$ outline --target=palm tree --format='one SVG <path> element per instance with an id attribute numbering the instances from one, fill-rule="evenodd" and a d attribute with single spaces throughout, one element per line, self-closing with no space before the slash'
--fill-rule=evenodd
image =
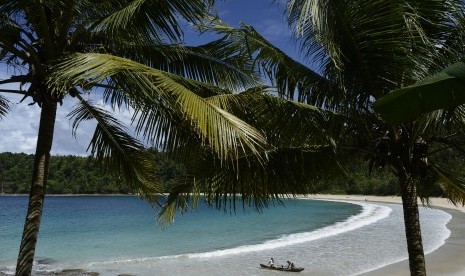
<path id="1" fill-rule="evenodd" d="M 234 154 L 226 163 L 222 154 L 207 147 L 198 146 L 201 141 L 191 140 L 187 140 L 171 145 L 167 150 L 171 157 L 184 164 L 187 172 L 164 192 L 170 192 L 159 213 L 159 219 L 166 223 L 172 221 L 177 211 L 183 212 L 198 205 L 202 194 L 207 204 L 215 204 L 219 208 L 235 210 L 237 201 L 241 201 L 244 206 L 253 206 L 258 209 L 267 206 L 270 200 L 279 202 L 282 194 L 298 195 L 316 191 L 323 184 L 320 180 L 344 175 L 336 159 L 335 145 L 332 141 L 333 132 L 321 130 L 331 125 L 333 129 L 342 129 L 340 124 L 344 123 L 336 114 L 306 104 L 277 98 L 273 89 L 265 86 L 256 86 L 239 93 L 233 93 L 227 89 L 214 94 L 195 95 L 210 105 L 219 108 L 228 114 L 233 114 L 238 122 L 247 122 L 252 128 L 244 126 L 245 130 L 259 129 L 268 142 L 259 147 L 250 146 L 240 151 L 231 147 Z M 72 86 L 83 82 L 87 84 L 95 76 L 114 79 L 126 86 L 140 82 L 156 89 L 158 73 L 152 70 L 144 72 L 139 64 L 123 59 L 117 60 L 113 57 L 92 53 L 76 55 L 55 67 L 58 73 L 51 75 L 54 81 Z M 145 123 L 158 124 L 156 116 L 149 119 L 140 119 Z M 214 42 L 207 47 L 225 50 L 222 45 L 218 45 Z M 111 64 L 112 70 L 106 72 L 105 67 Z M 145 110 L 140 116 L 146 116 L 150 111 Z M 204 89 L 207 84 L 196 83 Z M 174 94 L 178 87 L 172 87 Z M 210 127 L 215 127 L 213 122 Z"/>
<path id="2" fill-rule="evenodd" d="M 308 92 L 299 88 L 300 93 L 308 95 L 307 102 L 318 105 L 318 101 L 334 103 L 331 107 L 346 115 L 355 122 L 354 132 L 363 128 L 366 139 L 357 147 L 364 146 L 371 152 L 370 167 L 386 167 L 397 176 L 401 190 L 411 275 L 426 275 L 417 201 L 417 197 L 427 201 L 429 194 L 435 185 L 439 186 L 449 198 L 463 202 L 465 198 L 464 183 L 444 170 L 439 164 L 434 162 L 432 154 L 447 149 L 459 149 L 461 144 L 457 143 L 457 137 L 463 136 L 463 128 L 459 128 L 462 117 L 460 108 L 452 115 L 447 116 L 445 112 L 436 112 L 427 119 L 401 124 L 391 125 L 382 120 L 372 108 L 373 102 L 387 95 L 390 91 L 414 83 L 432 72 L 436 72 L 446 60 L 450 62 L 451 53 L 463 53 L 464 49 L 461 43 L 454 43 L 463 38 L 463 1 L 327 1 L 309 0 L 305 1 L 289 0 L 287 7 L 288 23 L 293 26 L 295 35 L 301 39 L 301 44 L 306 56 L 317 59 L 320 71 L 328 79 L 342 88 L 345 92 L 338 101 L 334 101 L 334 95 L 322 90 Z M 415 106 L 406 105 L 393 109 L 393 113 L 401 113 Z M 445 118 L 452 123 L 445 125 Z"/>
<path id="3" fill-rule="evenodd" d="M 29 0 L 25 1 L 7 0 L 0 3 L 0 60 L 20 73 L 5 80 L 0 80 L 0 84 L 17 84 L 19 89 L 0 89 L 0 93 L 10 93 L 22 95 L 41 108 L 41 112 L 28 210 L 17 262 L 16 275 L 31 275 L 32 267 L 46 190 L 48 169 L 57 111 L 63 101 L 75 101 L 78 105 L 68 114 L 73 120 L 72 128 L 73 134 L 83 120 L 96 120 L 96 128 L 88 148 L 104 168 L 111 171 L 128 183 L 134 192 L 154 203 L 154 195 L 162 191 L 153 178 L 153 163 L 144 149 L 144 144 L 132 136 L 123 124 L 117 120 L 111 111 L 97 106 L 82 96 L 89 91 L 101 96 L 112 110 L 127 109 L 135 112 L 132 120 L 136 133 L 144 136 L 147 143 L 166 149 L 184 146 L 204 146 L 224 163 L 243 151 L 258 155 L 258 150 L 265 142 L 262 134 L 238 118 L 206 101 L 200 95 L 216 95 L 227 89 L 240 89 L 256 83 L 246 66 L 236 67 L 235 60 L 221 60 L 210 55 L 207 48 L 180 47 L 182 32 L 179 24 L 180 18 L 195 25 L 205 19 L 214 1 L 184 0 L 59 1 Z M 75 59 L 81 61 L 70 65 L 84 72 L 99 71 L 80 82 L 72 82 L 64 66 Z M 8 99 L 0 94 L 0 118 L 6 117 L 9 109 Z M 113 65 L 124 67 L 119 71 L 113 69 Z"/>
<path id="4" fill-rule="evenodd" d="M 464 1 L 380 1 L 336 0 L 330 1 L 308 0 L 288 0 L 286 13 L 289 23 L 305 57 L 311 62 L 312 68 L 293 60 L 262 37 L 250 26 L 245 25 L 238 29 L 231 28 L 217 21 L 209 27 L 225 36 L 217 42 L 223 49 L 241 49 L 253 58 L 256 70 L 267 76 L 278 89 L 277 94 L 286 99 L 300 101 L 311 105 L 322 114 L 326 112 L 337 112 L 341 117 L 330 115 L 331 119 L 343 117 L 343 122 L 334 125 L 318 124 L 328 136 L 326 140 L 296 140 L 294 151 L 298 152 L 302 147 L 331 145 L 336 152 L 330 155 L 331 159 L 339 159 L 355 149 L 368 154 L 370 171 L 374 168 L 386 168 L 398 178 L 402 199 L 411 275 L 426 275 L 417 199 L 427 204 L 432 189 L 439 188 L 454 202 L 465 202 L 465 185 L 462 177 L 447 171 L 436 156 L 446 150 L 463 153 L 463 108 L 459 107 L 454 110 L 440 110 L 418 118 L 419 114 L 441 108 L 453 108 L 457 94 L 449 93 L 449 97 L 430 96 L 426 107 L 415 102 L 420 93 L 407 93 L 403 90 L 390 96 L 389 92 L 412 84 L 452 63 L 465 53 L 463 45 Z M 189 196 L 187 192 L 207 191 L 207 198 L 215 202 L 235 204 L 235 199 L 225 195 L 239 193 L 257 207 L 266 206 L 269 199 L 275 199 L 286 193 L 311 192 L 313 186 L 298 184 L 292 172 L 303 173 L 305 167 L 313 164 L 310 159 L 296 159 L 294 154 L 291 162 L 281 155 L 280 159 L 281 171 L 269 160 L 260 166 L 252 166 L 251 174 L 230 175 L 229 186 L 221 181 L 222 177 L 213 172 L 203 177 L 209 180 L 204 183 L 197 181 L 195 185 L 181 184 L 169 199 L 172 204 L 167 210 L 187 208 Z M 272 128 L 273 122 L 277 122 L 262 108 L 256 113 L 245 105 L 253 124 L 262 129 L 276 147 L 266 152 L 270 160 L 274 160 L 272 155 L 286 148 L 285 144 L 291 136 L 281 135 L 292 123 L 282 121 L 278 128 Z M 381 98 L 378 110 L 382 111 L 383 96 L 387 100 L 398 97 L 392 104 L 386 105 L 381 117 L 373 108 L 373 103 Z M 461 88 L 462 75 L 449 71 L 454 79 L 443 75 L 439 76 L 455 83 L 453 88 Z M 311 131 L 295 132 L 297 137 L 312 137 Z M 289 118 L 309 122 L 309 118 L 297 115 Z M 275 176 L 283 173 L 289 175 L 290 181 Z M 321 179 L 335 177 L 331 174 L 320 175 Z M 268 116 L 268 124 L 261 122 L 262 116 Z M 281 182 L 278 186 L 270 185 L 274 179 Z M 433 84 L 433 89 L 445 86 Z M 318 161 L 326 160 L 323 154 Z"/>

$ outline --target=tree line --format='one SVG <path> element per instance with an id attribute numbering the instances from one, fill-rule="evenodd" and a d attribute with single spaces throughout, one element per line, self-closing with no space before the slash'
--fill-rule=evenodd
<path id="1" fill-rule="evenodd" d="M 90 156 L 86 157 L 69 155 L 63 156 L 58 155 L 51 158 L 49 177 L 48 193 L 55 194 L 130 194 L 131 190 L 125 182 L 99 167 L 95 159 Z M 350 173 L 342 180 L 336 180 L 332 182 L 326 182 L 314 185 L 314 193 L 348 194 L 379 195 L 400 195 L 396 177 L 384 170 L 375 170 L 369 174 L 367 167 L 367 162 L 362 155 L 358 157 L 357 162 L 353 162 L 350 167 Z M 31 177 L 31 172 L 34 158 L 32 154 L 4 152 L 0 154 L 0 190 L 6 194 L 19 194 L 28 193 Z M 150 150 L 157 166 L 154 172 L 156 178 L 164 187 L 167 193 L 176 180 L 183 177 L 186 171 L 184 165 L 174 160 L 164 153 Z M 447 162 L 448 166 L 458 173 L 462 172 L 464 163 L 460 157 L 448 154 L 441 158 L 443 162 Z M 440 189 L 433 192 L 434 196 L 444 196 Z"/>
<path id="2" fill-rule="evenodd" d="M 108 172 L 99 166 L 94 158 L 90 156 L 86 157 L 69 155 L 63 156 L 58 155 L 51 158 L 47 192 L 53 194 L 127 194 L 131 193 L 127 183 Z M 5 152 L 0 154 L 0 188 L 3 193 L 8 194 L 21 194 L 29 192 L 31 179 L 31 173 L 34 160 L 34 155 L 30 154 Z M 156 179 L 166 186 L 170 185 L 173 180 L 183 172 L 182 165 L 175 162 L 164 154 L 152 150 L 151 153 L 158 166 L 154 172 Z"/>

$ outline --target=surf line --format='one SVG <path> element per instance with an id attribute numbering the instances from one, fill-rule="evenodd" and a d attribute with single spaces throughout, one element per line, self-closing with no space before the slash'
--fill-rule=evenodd
<path id="1" fill-rule="evenodd" d="M 333 236 L 357 229 L 361 227 L 366 226 L 385 218 L 388 217 L 392 209 L 386 206 L 365 203 L 346 201 L 338 201 L 352 204 L 356 204 L 362 206 L 362 211 L 358 214 L 349 217 L 344 221 L 335 223 L 335 224 L 309 232 L 295 233 L 287 235 L 277 239 L 269 240 L 259 244 L 239 246 L 234 248 L 218 250 L 209 252 L 199 253 L 183 254 L 183 257 L 194 258 L 204 258 L 219 257 L 229 255 L 235 255 L 245 253 L 269 250 L 312 241 Z"/>
<path id="2" fill-rule="evenodd" d="M 342 200 L 324 200 L 327 201 L 333 201 L 342 202 L 350 204 L 354 204 L 362 206 L 362 211 L 358 214 L 350 216 L 346 220 L 309 232 L 305 232 L 289 234 L 276 239 L 269 240 L 259 244 L 245 245 L 237 247 L 206 252 L 196 253 L 186 253 L 175 255 L 151 257 L 129 260 L 122 260 L 93 263 L 89 266 L 115 264 L 136 264 L 173 259 L 211 258 L 232 255 L 269 250 L 312 241 L 337 235 L 344 233 L 369 225 L 387 217 L 391 214 L 392 209 L 388 207 L 364 202 L 357 202 Z"/>

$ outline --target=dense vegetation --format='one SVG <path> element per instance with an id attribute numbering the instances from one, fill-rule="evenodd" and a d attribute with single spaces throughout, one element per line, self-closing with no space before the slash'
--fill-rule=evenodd
<path id="1" fill-rule="evenodd" d="M 117 193 L 125 194 L 130 192 L 128 185 L 111 174 L 101 169 L 93 157 L 69 156 L 53 156 L 51 159 L 47 192 L 53 194 L 112 194 Z M 0 153 L 0 184 L 4 193 L 28 193 L 31 179 L 31 172 L 33 164 L 34 156 L 22 153 L 17 154 L 16 153 Z M 161 153 L 153 152 L 153 157 L 156 161 L 158 165 L 154 173 L 159 181 L 167 185 L 181 173 L 182 169 L 180 165 L 175 163 L 170 159 Z"/>
<path id="2" fill-rule="evenodd" d="M 122 181 L 103 171 L 96 163 L 93 157 L 69 156 L 52 156 L 51 161 L 51 169 L 49 175 L 48 193 L 57 194 L 125 194 L 130 193 L 128 186 Z M 366 163 L 361 156 L 352 166 L 347 181 L 340 181 L 333 183 L 325 183 L 315 187 L 315 193 L 352 194 L 379 195 L 399 195 L 399 190 L 396 178 L 385 170 L 375 171 L 369 175 Z M 22 153 L 17 154 L 16 153 L 0 153 L 0 184 L 3 188 L 3 193 L 27 193 L 29 188 L 31 170 L 34 156 Z M 165 187 L 168 192 L 172 182 L 183 173 L 183 166 L 160 152 L 153 152 L 153 157 L 156 161 L 157 168 L 154 173 L 156 177 Z M 463 161 L 457 157 L 448 155 L 441 159 L 457 172 L 463 169 Z M 439 190 L 433 193 L 437 196 L 443 196 Z"/>

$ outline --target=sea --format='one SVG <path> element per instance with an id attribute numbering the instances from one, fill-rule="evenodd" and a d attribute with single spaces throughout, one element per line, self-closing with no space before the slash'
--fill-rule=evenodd
<path id="1" fill-rule="evenodd" d="M 373 270 L 407 258 L 407 254 L 401 205 L 379 203 L 298 199 L 283 199 L 284 205 L 274 204 L 258 213 L 255 209 L 217 210 L 201 204 L 198 208 L 177 217 L 172 224 L 164 225 L 157 224 L 156 211 L 150 204 L 132 196 L 47 196 L 36 251 L 33 275 L 51 275 L 64 269 L 81 269 L 87 272 L 97 272 L 101 275 L 272 275 L 279 273 L 259 268 L 261 263 L 267 263 L 272 256 L 277 264 L 285 264 L 288 260 L 306 269 L 298 275 L 355 275 Z M 27 196 L 0 196 L 0 275 L 13 275 L 27 207 Z M 420 214 L 425 252 L 429 253 L 443 245 L 450 234 L 447 225 L 452 216 L 442 210 L 421 208 Z"/>

